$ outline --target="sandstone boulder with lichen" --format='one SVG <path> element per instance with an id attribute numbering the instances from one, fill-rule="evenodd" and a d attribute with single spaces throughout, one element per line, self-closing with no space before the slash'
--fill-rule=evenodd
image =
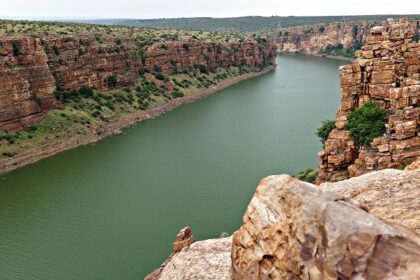
<path id="1" fill-rule="evenodd" d="M 390 169 L 383 170 L 348 179 L 343 181 L 332 183 L 324 183 L 320 185 L 321 190 L 335 193 L 359 203 L 372 214 L 382 219 L 390 224 L 402 225 L 420 234 L 420 205 L 418 202 L 420 195 L 420 170 L 406 171 Z"/>
<path id="2" fill-rule="evenodd" d="M 350 201 L 344 196 L 329 192 L 323 192 L 313 185 L 305 183 L 286 175 L 268 177 L 262 180 L 243 218 L 244 224 L 233 236 L 232 255 L 232 271 L 234 279 L 416 279 L 420 277 L 420 244 L 417 236 L 404 228 L 391 226 L 372 214 L 368 213 L 359 203 Z M 385 174 L 381 174 L 373 180 L 383 179 Z"/>

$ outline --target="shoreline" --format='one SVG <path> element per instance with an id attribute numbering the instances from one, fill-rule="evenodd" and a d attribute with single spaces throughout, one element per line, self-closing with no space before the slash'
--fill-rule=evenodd
<path id="1" fill-rule="evenodd" d="M 97 142 L 109 136 L 120 133 L 120 130 L 131 125 L 136 124 L 149 119 L 155 118 L 180 106 L 186 104 L 203 99 L 207 97 L 242 81 L 257 77 L 275 70 L 276 65 L 271 65 L 260 71 L 248 73 L 229 78 L 211 87 L 202 90 L 194 94 L 185 96 L 180 98 L 173 99 L 163 104 L 148 109 L 144 111 L 138 110 L 123 116 L 115 120 L 108 122 L 100 122 L 87 133 L 80 135 L 76 135 L 70 138 L 57 140 L 51 143 L 47 143 L 36 148 L 26 151 L 11 158 L 5 159 L 0 161 L 0 175 L 2 175 L 20 168 L 37 162 L 43 159 L 68 150 Z"/>
<path id="2" fill-rule="evenodd" d="M 338 60 L 352 62 L 356 59 L 348 57 L 340 56 L 336 56 L 323 54 L 315 53 L 297 52 L 278 51 L 277 51 L 277 53 L 282 54 L 298 54 L 309 55 L 313 56 L 326 58 Z"/>

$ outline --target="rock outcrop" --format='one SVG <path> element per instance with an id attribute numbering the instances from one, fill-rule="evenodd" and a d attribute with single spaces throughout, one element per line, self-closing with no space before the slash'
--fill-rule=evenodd
<path id="1" fill-rule="evenodd" d="M 52 95 L 56 87 L 54 78 L 49 68 L 47 55 L 40 39 L 31 37 L 18 38 L 20 39 L 4 38 L 0 39 L 0 131 L 7 130 L 18 130 L 39 122 L 45 117 L 44 111 L 61 106 Z"/>
<path id="2" fill-rule="evenodd" d="M 195 240 L 190 228 L 189 227 L 185 227 L 177 234 L 176 239 L 172 246 L 174 254 L 180 251 L 184 248 L 189 247 Z"/>
<path id="3" fill-rule="evenodd" d="M 369 29 L 374 26 L 374 22 L 367 21 L 360 23 L 356 22 L 352 23 L 332 23 L 324 25 L 320 24 L 308 26 L 294 27 L 283 30 L 275 39 L 276 44 L 279 51 L 289 52 L 318 53 L 330 46 L 336 46 L 340 44 L 345 48 L 350 48 L 359 42 L 364 42 L 369 33 Z"/>
<path id="4" fill-rule="evenodd" d="M 325 279 L 418 279 L 420 275 L 420 241 L 418 237 L 420 226 L 420 209 L 418 202 L 420 187 L 420 170 L 408 171 L 386 169 L 335 183 L 325 183 L 318 187 L 285 175 L 270 176 L 262 180 L 244 216 L 244 225 L 230 238 L 222 238 L 196 242 L 171 255 L 161 267 L 145 279 Z"/>
<path id="5" fill-rule="evenodd" d="M 394 225 L 402 225 L 414 231 L 420 236 L 420 205 L 418 202 L 420 195 L 420 170 L 410 171 L 411 172 L 393 169 L 387 169 L 375 172 L 333 183 L 329 182 L 321 184 L 320 187 L 324 192 L 332 192 L 357 202 L 372 214 L 382 219 L 389 224 Z"/>
<path id="6" fill-rule="evenodd" d="M 388 279 L 416 279 L 420 277 L 420 241 L 416 235 L 402 227 L 393 227 L 375 216 L 366 212 L 365 208 L 343 196 L 330 192 L 323 192 L 313 185 L 305 183 L 286 175 L 268 177 L 262 180 L 244 216 L 244 225 L 233 235 L 232 256 L 232 267 L 233 279 Z M 388 174 L 381 174 L 373 180 L 387 178 Z M 410 175 L 418 178 L 418 172 Z M 417 190 L 420 185 L 416 185 Z"/>
<path id="7" fill-rule="evenodd" d="M 207 69 L 218 67 L 241 66 L 264 66 L 275 61 L 275 47 L 273 43 L 260 44 L 253 40 L 234 41 L 222 43 L 208 42 L 188 38 L 183 41 L 169 41 L 165 45 L 156 43 L 149 47 L 142 47 L 137 39 L 128 37 L 117 38 L 112 36 L 83 35 L 75 36 L 66 35 L 58 37 L 40 37 L 30 36 L 14 37 L 6 36 L 0 37 L 0 110 L 0 131 L 7 130 L 11 131 L 24 129 L 43 120 L 48 110 L 63 106 L 53 96 L 54 90 L 67 91 L 79 90 L 83 85 L 96 89 L 106 91 L 113 87 L 120 88 L 134 85 L 139 76 L 139 69 L 144 67 L 153 72 L 157 67 L 164 73 L 169 74 L 193 68 L 193 65 L 203 65 Z M 111 76 L 115 81 L 110 83 Z"/>
<path id="8" fill-rule="evenodd" d="M 178 253 L 171 255 L 167 262 L 163 266 L 161 270 L 146 277 L 145 280 L 175 280 L 196 279 L 231 280 L 231 257 L 232 237 L 225 238 L 213 239 L 193 243 L 190 247 L 184 249 Z"/>
<path id="9" fill-rule="evenodd" d="M 286 52 L 299 52 L 312 54 L 317 53 L 330 47 L 336 47 L 340 45 L 345 49 L 354 48 L 364 42 L 370 34 L 370 30 L 377 24 L 373 21 L 344 22 L 311 25 L 287 28 L 281 31 L 274 39 L 275 42 L 279 51 Z M 412 20 L 412 25 L 416 28 L 418 33 L 420 30 L 420 24 L 418 20 Z"/>
<path id="10" fill-rule="evenodd" d="M 384 22 L 382 26 L 372 28 L 371 33 L 366 40 L 367 44 L 356 54 L 358 58 L 353 64 L 340 67 L 341 91 L 341 103 L 336 119 L 336 127 L 325 142 L 324 149 L 319 155 L 320 170 L 317 182 L 336 181 L 351 177 L 360 175 L 373 170 L 389 168 L 403 167 L 413 161 L 420 156 L 420 110 L 419 106 L 420 88 L 420 45 L 412 39 L 415 28 L 410 21 L 402 19 L 397 21 L 391 20 Z M 374 101 L 387 112 L 388 120 L 386 127 L 386 134 L 382 137 L 374 139 L 369 149 L 357 146 L 350 136 L 350 132 L 346 128 L 348 114 L 354 109 L 369 101 Z"/>

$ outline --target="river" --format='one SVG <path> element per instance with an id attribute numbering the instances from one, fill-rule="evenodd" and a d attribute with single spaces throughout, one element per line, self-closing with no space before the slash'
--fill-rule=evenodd
<path id="1" fill-rule="evenodd" d="M 339 86 L 338 67 L 348 62 L 310 56 L 282 54 L 278 56 L 276 71 L 235 85 L 203 100 L 180 107 L 160 117 L 125 129 L 124 134 L 111 137 L 92 145 L 85 146 L 53 156 L 0 177 L 0 279 L 40 279 L 44 280 L 71 279 L 140 279 L 160 265 L 169 254 L 176 235 L 182 227 L 189 225 L 197 239 L 215 238 L 223 232 L 231 233 L 241 225 L 242 216 L 260 179 L 268 175 L 285 173 L 294 174 L 303 169 L 317 166 L 316 154 L 322 146 L 314 134 L 322 119 L 333 119 L 339 105 Z"/>

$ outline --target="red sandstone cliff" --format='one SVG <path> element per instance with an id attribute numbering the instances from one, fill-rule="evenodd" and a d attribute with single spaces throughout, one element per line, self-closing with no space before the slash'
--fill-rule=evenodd
<path id="1" fill-rule="evenodd" d="M 420 156 L 420 110 L 419 106 L 420 88 L 420 45 L 412 40 L 415 27 L 412 23 L 406 20 L 387 20 L 382 26 L 372 28 L 370 34 L 366 39 L 367 44 L 356 54 L 358 58 L 353 64 L 340 67 L 341 91 L 341 101 L 336 120 L 336 128 L 330 134 L 324 146 L 324 151 L 319 153 L 320 171 L 317 182 L 340 180 L 344 178 L 360 175 L 373 170 L 400 167 L 414 160 Z M 376 138 L 371 144 L 370 149 L 356 146 L 350 136 L 350 132 L 346 130 L 347 116 L 352 109 L 362 106 L 369 101 L 373 101 L 377 103 L 387 112 L 388 120 L 386 127 L 386 134 L 382 137 Z"/>
<path id="2" fill-rule="evenodd" d="M 78 36 L 67 36 L 38 38 L 33 36 L 15 37 L 0 37 L 0 115 L 0 130 L 22 130 L 43 120 L 48 110 L 63 106 L 52 97 L 55 90 L 71 91 L 80 89 L 83 85 L 105 91 L 109 89 L 107 78 L 114 75 L 118 81 L 116 87 L 124 87 L 133 85 L 139 76 L 139 68 L 145 67 L 152 71 L 157 64 L 165 74 L 169 74 L 186 69 L 194 64 L 203 64 L 209 69 L 216 67 L 227 67 L 237 65 L 258 66 L 266 62 L 275 62 L 275 46 L 270 43 L 263 45 L 250 40 L 242 42 L 216 43 L 188 39 L 184 41 L 169 42 L 164 45 L 160 44 L 155 44 L 148 48 L 142 48 L 135 38 L 116 38 L 112 36 L 104 36 L 103 40 L 99 40 L 92 35 L 82 35 Z"/>
<path id="3" fill-rule="evenodd" d="M 325 49 L 329 46 L 335 46 L 342 44 L 344 48 L 352 48 L 357 43 L 365 42 L 370 33 L 370 28 L 374 27 L 376 23 L 372 21 L 365 21 L 363 22 L 347 22 L 313 25 L 288 28 L 281 31 L 275 39 L 275 42 L 279 51 L 290 52 L 317 53 Z M 420 30 L 420 21 L 412 21 L 412 26 Z"/>

